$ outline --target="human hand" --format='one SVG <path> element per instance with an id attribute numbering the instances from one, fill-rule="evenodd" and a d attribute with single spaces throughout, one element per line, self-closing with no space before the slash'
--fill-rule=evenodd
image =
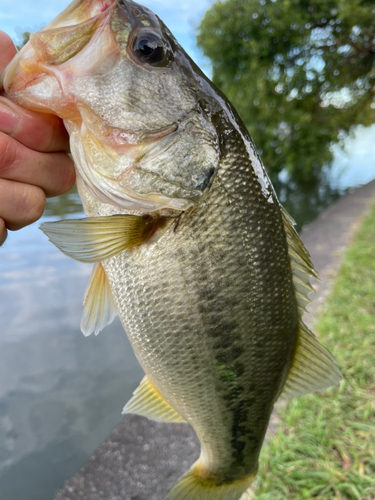
<path id="1" fill-rule="evenodd" d="M 73 187 L 75 180 L 75 173 L 73 163 L 67 154 L 69 147 L 69 138 L 61 120 L 54 115 L 38 113 L 21 108 L 4 97 L 0 97 L 0 245 L 4 243 L 7 236 L 7 230 L 17 230 L 38 220 L 42 215 L 45 205 L 46 197 L 52 197 L 62 194 Z M 0 74 L 16 53 L 16 48 L 8 35 L 0 30 Z"/>

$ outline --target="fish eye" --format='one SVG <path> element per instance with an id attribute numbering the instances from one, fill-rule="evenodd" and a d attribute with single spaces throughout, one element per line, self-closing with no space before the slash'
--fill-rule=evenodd
<path id="1" fill-rule="evenodd" d="M 137 34 L 133 41 L 132 48 L 133 53 L 140 62 L 149 64 L 155 66 L 164 66 L 167 62 L 167 50 L 160 35 L 152 32 L 143 32 Z"/>

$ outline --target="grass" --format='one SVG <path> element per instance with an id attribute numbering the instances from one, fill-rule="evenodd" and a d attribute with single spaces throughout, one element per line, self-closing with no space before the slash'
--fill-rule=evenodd
<path id="1" fill-rule="evenodd" d="M 357 233 L 351 247 L 344 254 L 343 262 L 325 311 L 321 315 L 314 329 L 323 344 L 333 352 L 343 373 L 343 380 L 338 388 L 332 388 L 324 392 L 294 399 L 279 410 L 281 421 L 276 434 L 269 439 L 260 457 L 260 470 L 255 485 L 254 500 L 309 499 L 334 500 L 375 500 L 375 205 Z"/>

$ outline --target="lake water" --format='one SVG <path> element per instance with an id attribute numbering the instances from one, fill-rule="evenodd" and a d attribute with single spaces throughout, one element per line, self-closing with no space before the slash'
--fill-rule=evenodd
<path id="1" fill-rule="evenodd" d="M 118 320 L 96 337 L 84 338 L 79 329 L 82 299 L 92 266 L 78 263 L 63 256 L 38 229 L 38 224 L 12 234 L 0 253 L 0 492 L 0 500 L 50 500 L 56 492 L 121 420 L 121 410 L 142 378 L 142 371 L 135 358 L 126 336 Z M 79 206 L 73 195 L 62 199 L 48 207 L 47 213 L 66 204 L 70 211 Z M 44 221 L 58 218 L 45 216 Z"/>
<path id="2" fill-rule="evenodd" d="M 63 256 L 38 229 L 39 223 L 12 234 L 0 252 L 0 500 L 51 500 L 56 492 L 121 420 L 121 410 L 142 377 L 142 371 L 133 354 L 126 336 L 118 320 L 101 332 L 99 336 L 86 338 L 80 333 L 81 302 L 91 269 L 90 265 L 80 264 Z M 329 185 L 321 186 L 312 193 L 298 193 L 284 186 L 281 195 L 292 214 L 301 223 L 310 220 L 325 206 L 347 189 L 375 179 L 375 129 L 358 129 L 356 138 L 347 141 L 348 153 L 338 150 Z M 63 216 L 76 217 L 81 210 L 77 195 L 72 193 L 49 202 L 43 220 L 56 220 Z"/>

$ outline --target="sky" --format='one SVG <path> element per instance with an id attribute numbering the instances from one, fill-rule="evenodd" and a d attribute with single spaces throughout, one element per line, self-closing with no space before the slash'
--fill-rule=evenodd
<path id="1" fill-rule="evenodd" d="M 200 53 L 195 44 L 194 29 L 213 0 L 142 0 L 141 3 L 154 11 L 166 24 L 183 47 L 204 71 L 209 72 L 210 64 Z M 56 17 L 70 2 L 70 0 L 0 0 L 0 29 L 8 33 L 16 43 L 20 40 L 20 34 L 25 31 L 36 31 Z"/>

